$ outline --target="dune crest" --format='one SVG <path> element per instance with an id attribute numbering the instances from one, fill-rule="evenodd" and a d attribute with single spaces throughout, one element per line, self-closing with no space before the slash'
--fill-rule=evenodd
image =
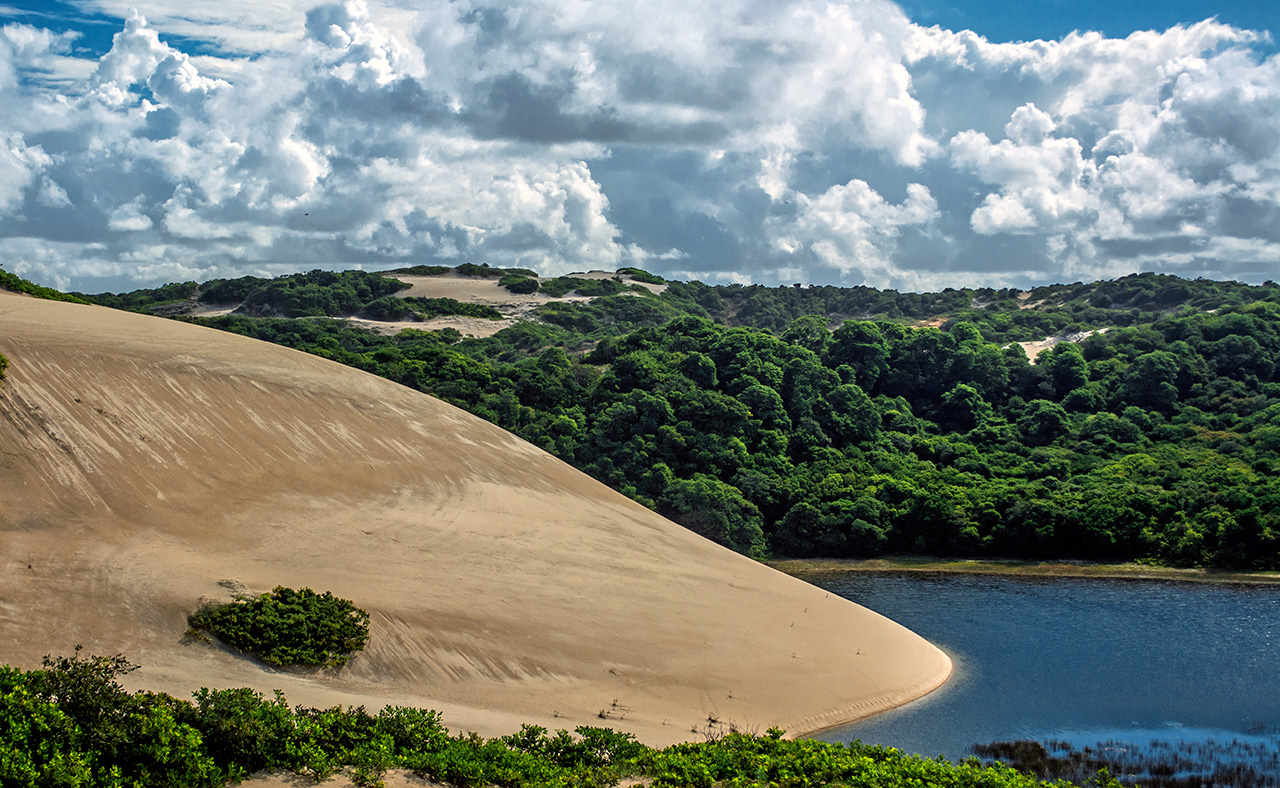
<path id="1" fill-rule="evenodd" d="M 687 739 L 710 723 L 805 732 L 880 711 L 926 693 L 946 680 L 951 664 L 940 649 L 874 613 L 707 542 L 494 426 L 423 394 L 317 357 L 201 327 L 101 308 L 44 301 L 0 292 L 0 349 L 11 361 L 0 398 L 0 661 L 31 668 L 47 653 L 69 653 L 77 643 L 94 653 L 123 653 L 142 666 L 130 683 L 186 696 L 199 686 L 281 688 L 292 703 L 425 706 L 441 710 L 450 726 L 496 736 L 527 722 L 558 729 L 601 724 L 633 732 L 652 745 Z M 371 639 L 367 649 L 338 674 L 275 671 L 208 645 L 184 645 L 185 617 L 203 599 L 227 600 L 236 591 L 262 592 L 278 584 L 332 591 L 371 612 Z"/>

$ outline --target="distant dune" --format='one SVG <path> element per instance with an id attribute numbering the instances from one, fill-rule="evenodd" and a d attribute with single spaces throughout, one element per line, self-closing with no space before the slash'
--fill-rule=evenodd
<path id="1" fill-rule="evenodd" d="M 702 540 L 508 433 L 426 395 L 316 357 L 214 330 L 109 309 L 50 302 L 0 292 L 0 349 L 12 362 L 0 390 L 0 660 L 31 669 L 45 653 L 68 653 L 79 643 L 92 653 L 122 653 L 144 666 L 128 682 L 185 697 L 198 686 L 280 688 L 294 704 L 419 705 L 439 709 L 452 727 L 492 735 L 513 732 L 525 721 L 555 728 L 602 724 L 634 732 L 651 745 L 686 739 L 716 720 L 759 731 L 776 725 L 798 734 L 856 718 L 917 698 L 945 681 L 951 665 L 941 650 L 876 614 Z M 186 616 L 204 599 L 226 600 L 237 590 L 263 592 L 278 584 L 331 591 L 371 611 L 371 639 L 367 650 L 339 673 L 278 672 L 209 645 L 183 645 Z"/>

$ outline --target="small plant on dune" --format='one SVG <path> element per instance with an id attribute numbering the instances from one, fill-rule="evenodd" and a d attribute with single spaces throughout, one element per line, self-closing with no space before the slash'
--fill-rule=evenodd
<path id="1" fill-rule="evenodd" d="M 229 646 L 253 655 L 271 665 L 341 666 L 364 647 L 368 639 L 369 614 L 348 600 L 335 597 L 329 592 L 318 594 L 308 588 L 296 590 L 278 586 L 270 593 L 254 597 L 238 596 L 230 603 L 203 606 L 187 620 L 194 631 L 212 634 Z"/>
<path id="2" fill-rule="evenodd" d="M 0 354 L 0 382 L 4 379 L 6 370 L 9 363 L 7 358 L 2 354 Z"/>

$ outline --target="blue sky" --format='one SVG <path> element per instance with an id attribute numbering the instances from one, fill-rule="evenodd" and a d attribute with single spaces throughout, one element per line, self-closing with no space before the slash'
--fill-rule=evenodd
<path id="1" fill-rule="evenodd" d="M 1270 30 L 1280 27 L 1278 3 L 968 2 L 921 0 L 756 0 L 609 2 L 438 0 L 240 0 L 180 5 L 164 0 L 0 0 L 0 265 L 43 283 L 82 290 L 126 289 L 169 281 L 335 267 L 475 262 L 532 268 L 549 275 L 635 265 L 669 276 L 723 282 L 866 284 L 912 290 L 1093 280 L 1146 270 L 1258 282 L 1280 275 L 1280 60 Z"/>
<path id="2" fill-rule="evenodd" d="M 1059 39 L 1073 31 L 1098 31 L 1110 37 L 1124 37 L 1137 30 L 1165 30 L 1177 24 L 1191 23 L 1216 16 L 1220 22 L 1244 28 L 1280 32 L 1280 4 L 1269 0 L 1225 0 L 1215 3 L 1196 0 L 1043 0 L 971 2 L 940 0 L 903 0 L 899 4 L 913 21 L 924 26 L 938 25 L 953 30 L 970 29 L 995 42 L 1026 41 L 1036 39 Z"/>

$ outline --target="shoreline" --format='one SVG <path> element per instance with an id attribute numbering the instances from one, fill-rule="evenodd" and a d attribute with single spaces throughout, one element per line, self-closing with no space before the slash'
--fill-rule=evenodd
<path id="1" fill-rule="evenodd" d="M 787 731 L 787 738 L 798 739 L 811 739 L 826 732 L 857 723 L 921 700 L 944 689 L 956 674 L 955 658 L 951 654 L 929 641 L 946 659 L 946 667 L 944 671 L 920 682 L 916 687 L 928 687 L 924 691 L 896 701 L 886 706 L 841 721 L 822 724 L 818 726 L 795 732 Z"/>
<path id="2" fill-rule="evenodd" d="M 1229 584 L 1280 585 L 1280 572 L 1219 570 L 1215 569 L 1186 569 L 1129 563 L 1097 563 L 1081 561 L 1037 561 L 1006 559 L 949 559 L 921 556 L 890 556 L 876 559 L 785 559 L 765 561 L 768 566 L 801 579 L 842 574 L 851 572 L 874 573 L 917 573 L 987 575 L 1034 578 L 1087 578 Z"/>

